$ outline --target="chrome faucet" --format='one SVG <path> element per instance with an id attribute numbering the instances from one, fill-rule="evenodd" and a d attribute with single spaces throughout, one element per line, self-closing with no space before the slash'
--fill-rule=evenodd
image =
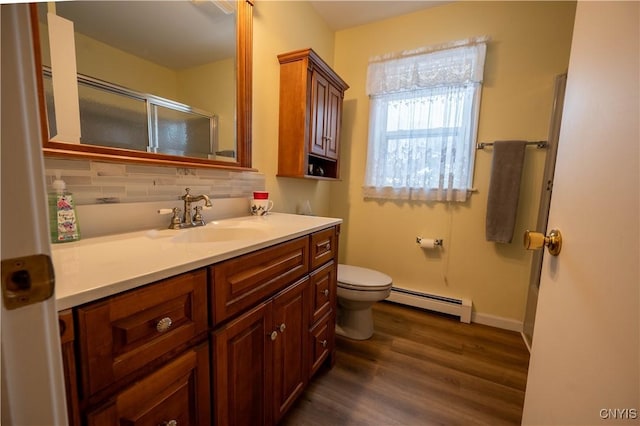
<path id="1" fill-rule="evenodd" d="M 204 220 L 202 219 L 201 212 L 202 207 L 197 205 L 195 214 L 192 217 L 191 212 L 191 203 L 196 202 L 203 200 L 205 201 L 205 207 L 211 207 L 212 204 L 208 196 L 203 194 L 201 195 L 194 196 L 190 194 L 190 188 L 186 188 L 186 194 L 180 197 L 184 202 L 184 207 L 182 221 L 181 226 L 182 228 L 198 226 L 204 226 L 205 224 Z"/>

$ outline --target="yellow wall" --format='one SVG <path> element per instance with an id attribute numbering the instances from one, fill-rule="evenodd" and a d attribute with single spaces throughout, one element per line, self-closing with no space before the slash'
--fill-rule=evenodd
<path id="1" fill-rule="evenodd" d="M 310 4 L 305 1 L 262 1 L 254 2 L 253 111 L 253 166 L 266 175 L 266 190 L 271 191 L 271 197 L 274 201 L 274 211 L 296 213 L 304 200 L 309 200 L 314 214 L 328 216 L 329 212 L 329 193 L 332 183 L 311 181 L 292 178 L 277 178 L 279 85 L 279 63 L 276 55 L 290 51 L 311 47 L 328 63 L 332 64 L 334 52 L 334 34 L 321 19 Z"/>
<path id="2" fill-rule="evenodd" d="M 234 150 L 236 146 L 235 123 L 236 114 L 235 91 L 235 85 L 229 82 L 236 82 L 235 69 L 235 58 L 230 58 L 183 70 L 177 72 L 178 84 L 178 101 L 191 105 L 195 105 L 202 109 L 218 116 L 218 150 Z"/>
<path id="3" fill-rule="evenodd" d="M 78 73 L 93 77 L 131 89 L 138 92 L 151 94 L 189 105 L 214 114 L 218 115 L 218 150 L 235 150 L 235 85 L 230 83 L 236 81 L 234 57 L 182 70 L 174 70 L 154 63 L 76 32 L 75 41 Z M 47 26 L 40 23 L 40 35 L 43 63 L 50 66 L 49 44 Z"/>
<path id="4" fill-rule="evenodd" d="M 79 73 L 120 85 L 140 92 L 147 93 L 175 100 L 177 95 L 176 90 L 176 73 L 171 69 L 158 65 L 76 32 L 76 47 L 77 69 Z"/>
<path id="5" fill-rule="evenodd" d="M 546 151 L 527 148 L 514 241 L 510 245 L 485 242 L 485 214 L 491 164 L 491 150 L 477 151 L 473 186 L 479 190 L 465 203 L 440 203 L 364 201 L 360 191 L 364 176 L 367 148 L 369 102 L 365 90 L 367 63 L 371 56 L 480 35 L 491 36 L 487 51 L 478 136 L 479 142 L 506 139 L 546 140 L 553 100 L 554 77 L 567 70 L 575 7 L 574 2 L 456 2 L 392 19 L 336 32 L 334 68 L 351 87 L 345 95 L 341 152 L 343 181 L 332 185 L 330 215 L 345 219 L 341 239 L 341 261 L 380 270 L 392 276 L 395 285 L 415 290 L 471 299 L 476 313 L 519 322 L 523 319 L 532 253 L 523 250 L 521 241 L 524 230 L 535 227 Z M 445 239 L 442 251 L 424 251 L 415 244 L 416 236 Z"/>

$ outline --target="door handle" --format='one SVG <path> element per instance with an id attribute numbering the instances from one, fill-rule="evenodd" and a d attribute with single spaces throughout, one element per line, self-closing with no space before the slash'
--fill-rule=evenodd
<path id="1" fill-rule="evenodd" d="M 558 256 L 562 247 L 562 236 L 559 230 L 553 228 L 547 237 L 544 234 L 527 230 L 524 234 L 524 247 L 528 250 L 535 250 L 540 249 L 546 246 L 549 253 L 553 256 Z"/>
<path id="2" fill-rule="evenodd" d="M 5 307 L 9 310 L 44 301 L 50 298 L 54 292 L 54 283 L 55 283 L 53 266 L 50 256 L 43 254 L 38 254 L 18 258 L 6 259 L 1 260 L 2 290 L 2 296 L 4 300 Z"/>

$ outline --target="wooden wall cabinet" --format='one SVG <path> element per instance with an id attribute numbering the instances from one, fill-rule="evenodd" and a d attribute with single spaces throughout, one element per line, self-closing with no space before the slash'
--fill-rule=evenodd
<path id="1" fill-rule="evenodd" d="M 278 55 L 280 67 L 279 148 L 278 176 L 324 179 L 338 179 L 340 162 L 339 156 L 342 109 L 344 93 L 349 87 L 311 48 Z"/>

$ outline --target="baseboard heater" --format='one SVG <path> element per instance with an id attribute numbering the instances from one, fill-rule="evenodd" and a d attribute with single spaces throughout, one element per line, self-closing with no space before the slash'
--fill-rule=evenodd
<path id="1" fill-rule="evenodd" d="M 386 300 L 406 305 L 420 308 L 451 315 L 458 316 L 461 322 L 467 323 L 471 323 L 472 303 L 470 299 L 458 299 L 420 292 L 396 287 L 392 287 L 390 295 Z"/>

